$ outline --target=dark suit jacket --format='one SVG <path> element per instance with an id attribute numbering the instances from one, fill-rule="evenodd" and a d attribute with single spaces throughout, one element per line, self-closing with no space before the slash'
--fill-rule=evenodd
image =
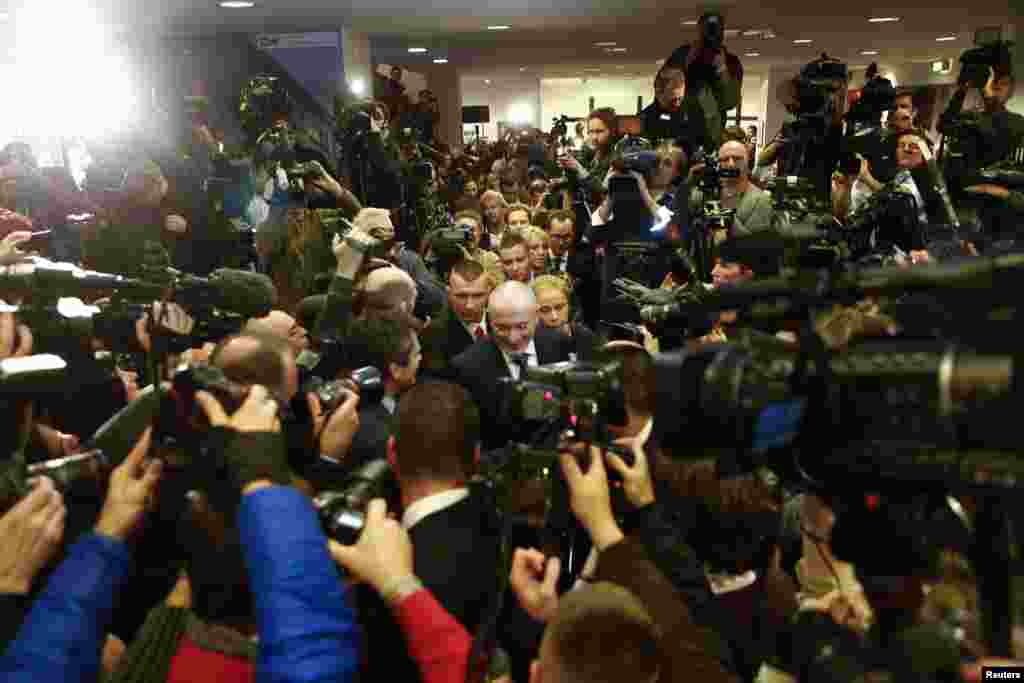
<path id="1" fill-rule="evenodd" d="M 457 504 L 428 516 L 410 529 L 414 552 L 414 565 L 416 575 L 444 608 L 474 636 L 493 603 L 497 586 L 499 555 L 499 535 L 488 520 L 491 516 L 482 501 L 471 495 Z M 407 651 L 402 634 L 389 609 L 377 595 L 363 586 L 357 595 L 359 617 L 365 631 L 364 646 L 367 656 L 367 674 L 360 680 L 375 681 L 415 682 L 422 680 L 419 671 Z"/>
<path id="2" fill-rule="evenodd" d="M 371 460 L 387 458 L 387 442 L 392 433 L 393 416 L 381 405 L 377 404 L 359 408 L 360 425 L 354 437 L 345 460 L 350 469 L 356 469 Z"/>
<path id="3" fill-rule="evenodd" d="M 419 372 L 439 379 L 452 379 L 451 361 L 473 345 L 474 340 L 452 309 L 446 305 L 439 315 L 433 319 L 420 335 L 420 341 L 423 356 Z"/>
<path id="4" fill-rule="evenodd" d="M 485 451 L 499 448 L 512 439 L 517 439 L 525 435 L 521 434 L 521 425 L 512 423 L 501 415 L 506 392 L 499 380 L 512 376 L 500 350 L 491 338 L 481 340 L 452 360 L 453 378 L 470 392 L 479 407 L 483 430 L 482 438 Z M 539 364 L 543 365 L 569 360 L 569 355 L 575 352 L 573 339 L 561 333 L 538 325 L 534 339 Z"/>

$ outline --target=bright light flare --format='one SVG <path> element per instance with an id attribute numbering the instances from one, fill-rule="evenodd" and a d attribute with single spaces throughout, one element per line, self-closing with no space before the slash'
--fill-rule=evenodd
<path id="1" fill-rule="evenodd" d="M 134 127 L 140 119 L 138 98 L 128 62 L 109 49 L 106 27 L 88 7 L 76 0 L 65 2 L 34 0 L 12 13 L 11 20 L 16 28 L 7 63 L 0 65 L 0 75 L 8 92 L 17 93 L 17 97 L 8 98 L 0 112 L 0 131 L 15 136 L 99 137 Z"/>
<path id="2" fill-rule="evenodd" d="M 533 109 L 528 103 L 518 103 L 512 105 L 509 110 L 509 117 L 511 123 L 522 124 L 531 123 L 533 116 Z"/>

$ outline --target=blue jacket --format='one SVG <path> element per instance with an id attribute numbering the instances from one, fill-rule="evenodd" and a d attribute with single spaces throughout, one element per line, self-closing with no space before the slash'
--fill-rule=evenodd
<path id="1" fill-rule="evenodd" d="M 343 683 L 353 679 L 360 665 L 354 611 L 349 604 L 336 568 L 327 550 L 325 537 L 309 499 L 294 488 L 273 486 L 243 496 L 238 519 L 240 537 L 255 603 L 260 644 L 257 671 L 257 683 Z"/>
<path id="2" fill-rule="evenodd" d="M 243 497 L 238 522 L 257 611 L 260 641 L 257 681 L 261 683 L 343 683 L 353 679 L 358 666 L 355 618 L 327 549 L 325 539 L 309 501 L 295 489 L 273 486 Z M 90 533 L 76 543 L 32 607 L 16 639 L 0 659 L 0 679 L 5 683 L 94 683 L 98 677 L 101 651 L 120 588 L 128 575 L 131 561 L 126 543 Z"/>

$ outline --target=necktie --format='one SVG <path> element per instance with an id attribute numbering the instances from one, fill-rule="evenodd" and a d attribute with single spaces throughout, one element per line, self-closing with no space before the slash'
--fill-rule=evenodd
<path id="1" fill-rule="evenodd" d="M 475 326 L 473 335 L 475 340 L 479 340 L 485 338 L 487 334 L 482 323 Z"/>

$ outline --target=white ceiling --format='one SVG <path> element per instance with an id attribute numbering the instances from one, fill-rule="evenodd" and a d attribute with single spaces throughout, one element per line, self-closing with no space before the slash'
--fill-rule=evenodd
<path id="1" fill-rule="evenodd" d="M 658 61 L 694 35 L 695 28 L 681 23 L 695 18 L 701 10 L 689 0 L 681 4 L 666 0 L 438 0 L 429 4 L 420 0 L 282 0 L 260 0 L 254 9 L 229 10 L 218 7 L 216 0 L 91 0 L 107 22 L 138 36 L 154 31 L 164 35 L 258 34 L 334 30 L 344 24 L 371 36 L 375 60 L 409 66 L 430 65 L 433 58 L 446 57 L 450 67 L 479 77 L 518 73 L 550 77 L 580 76 L 585 68 L 649 76 Z M 815 5 L 804 0 L 769 0 L 761 4 L 728 0 L 717 5 L 725 11 L 728 27 L 736 29 L 772 29 L 777 37 L 771 40 L 737 37 L 727 40 L 730 49 L 741 56 L 749 72 L 761 71 L 774 64 L 806 63 L 824 51 L 850 63 L 925 61 L 956 56 L 971 43 L 972 32 L 979 26 L 1006 23 L 1011 14 L 1007 0 L 980 0 L 939 8 L 928 0 L 892 0 L 888 6 L 879 0 Z M 611 55 L 593 43 L 613 40 L 627 52 Z M 899 16 L 902 22 L 871 25 L 868 16 Z M 497 32 L 485 30 L 489 24 L 508 24 L 512 30 Z M 934 38 L 951 34 L 959 35 L 956 42 L 937 43 Z M 408 54 L 410 46 L 428 47 L 427 55 Z M 797 38 L 813 38 L 814 45 L 793 45 Z M 860 51 L 878 49 L 879 57 L 862 57 Z M 9 0 L 40 3 L 58 0 Z M 759 57 L 743 56 L 752 50 L 760 53 Z"/>

